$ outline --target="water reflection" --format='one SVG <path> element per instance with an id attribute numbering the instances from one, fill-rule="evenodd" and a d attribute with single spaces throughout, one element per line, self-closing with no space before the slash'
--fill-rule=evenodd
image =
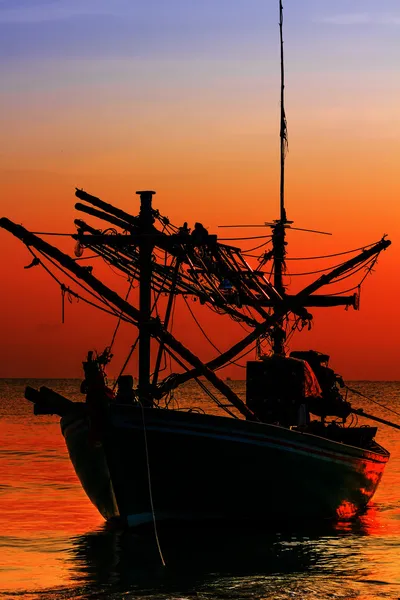
<path id="1" fill-rule="evenodd" d="M 304 528 L 304 532 L 281 531 L 273 533 L 252 527 L 189 527 L 163 527 L 159 532 L 160 545 L 167 566 L 163 568 L 153 531 L 149 530 L 138 533 L 106 527 L 76 538 L 72 549 L 71 562 L 71 577 L 77 585 L 83 583 L 112 589 L 134 590 L 139 593 L 160 592 L 189 594 L 224 579 L 235 579 L 237 585 L 251 579 L 278 577 L 309 574 L 351 578 L 356 579 L 368 576 L 367 569 L 360 563 L 359 556 L 363 539 L 350 532 L 339 531 L 335 526 L 328 526 L 310 533 L 310 527 Z M 358 523 L 358 535 L 362 532 L 362 524 Z"/>
<path id="2" fill-rule="evenodd" d="M 11 386 L 3 394 L 0 381 L 0 535 L 0 598 L 22 597 L 26 600 L 116 599 L 155 600 L 196 598 L 202 600 L 286 600 L 296 598 L 303 600 L 347 599 L 371 600 L 400 598 L 400 440 L 398 432 L 385 427 L 379 428 L 379 441 L 391 451 L 392 455 L 372 505 L 360 518 L 321 527 L 305 523 L 295 529 L 281 528 L 273 533 L 256 527 L 160 528 L 159 537 L 167 567 L 162 566 L 152 531 L 137 533 L 104 527 L 101 518 L 86 497 L 72 469 L 56 417 L 31 417 L 31 407 L 22 401 L 24 382 Z M 387 402 L 400 410 L 400 385 L 379 384 L 376 388 L 377 398 L 385 397 Z M 42 382 L 73 398 L 73 385 L 69 382 L 61 382 L 58 387 L 49 382 Z M 372 392 L 367 385 L 362 389 L 367 395 Z M 374 406 L 366 407 L 367 412 L 374 412 Z"/>

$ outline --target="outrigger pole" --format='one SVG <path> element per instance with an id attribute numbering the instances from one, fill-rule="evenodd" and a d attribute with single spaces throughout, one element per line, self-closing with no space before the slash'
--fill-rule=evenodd
<path id="1" fill-rule="evenodd" d="M 245 416 L 253 415 L 241 400 L 213 371 L 232 360 L 260 336 L 269 333 L 272 337 L 272 332 L 277 323 L 290 311 L 302 310 L 312 296 L 311 294 L 348 270 L 387 248 L 391 242 L 383 238 L 381 241 L 317 280 L 296 295 L 284 298 L 277 304 L 273 315 L 261 322 L 244 338 L 219 356 L 205 364 L 188 349 L 186 348 L 167 331 L 163 327 L 158 319 L 150 318 L 147 326 L 151 336 L 170 347 L 194 368 L 187 372 L 170 377 L 167 383 L 160 383 L 157 389 L 152 388 L 152 393 L 160 397 L 165 393 L 196 376 L 203 375 Z M 132 320 L 134 325 L 138 326 L 141 320 L 140 311 L 124 300 L 69 256 L 27 230 L 22 226 L 14 223 L 6 218 L 1 218 L 0 226 L 8 231 L 18 238 L 27 246 L 32 246 L 52 258 L 106 299 Z M 135 244 L 140 244 L 140 233 L 135 238 Z M 137 226 L 137 218 L 131 217 Z M 147 380 L 142 372 L 142 380 Z M 323 299 L 324 295 L 317 298 Z"/>
<path id="2" fill-rule="evenodd" d="M 171 348 L 189 364 L 196 369 L 199 375 L 203 375 L 218 390 L 222 393 L 243 416 L 257 420 L 254 414 L 226 383 L 222 380 L 194 354 L 180 342 L 169 332 L 164 329 L 160 321 L 152 317 L 143 325 L 141 312 L 123 299 L 115 292 L 106 286 L 86 269 L 77 264 L 72 258 L 27 230 L 22 226 L 14 223 L 6 218 L 0 218 L 0 226 L 8 231 L 18 238 L 27 246 L 33 247 L 52 258 L 80 279 L 85 282 L 95 291 L 132 319 L 137 326 L 145 328 L 145 336 L 150 335 Z M 145 371 L 143 366 L 142 377 L 142 385 L 147 392 L 148 388 L 147 381 L 147 365 Z M 145 349 L 147 343 L 145 340 Z"/>
<path id="3" fill-rule="evenodd" d="M 378 422 L 396 429 L 400 430 L 400 425 L 379 417 L 366 413 L 365 413 L 363 409 L 352 409 L 350 413 L 359 416 Z"/>
<path id="4" fill-rule="evenodd" d="M 358 255 L 326 274 L 297 294 L 289 297 L 285 297 L 282 302 L 274 311 L 273 315 L 267 320 L 258 324 L 248 335 L 226 351 L 207 363 L 207 367 L 211 369 L 216 369 L 221 367 L 230 361 L 259 337 L 268 333 L 272 336 L 271 332 L 275 326 L 287 313 L 292 311 L 297 313 L 307 305 L 307 299 L 312 298 L 311 293 L 326 285 L 350 269 L 365 261 L 384 250 L 392 243 L 384 237 L 369 249 L 363 251 Z M 161 388 L 164 393 L 201 374 L 198 370 L 194 369 L 185 373 L 176 374 L 174 378 L 169 378 L 168 384 L 161 384 Z M 314 297 L 320 299 L 319 306 L 329 306 L 329 296 L 321 296 Z M 326 304 L 323 303 L 326 298 Z"/>

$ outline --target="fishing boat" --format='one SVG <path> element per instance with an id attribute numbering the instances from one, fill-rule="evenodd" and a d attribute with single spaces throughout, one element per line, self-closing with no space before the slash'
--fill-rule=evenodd
<path id="1" fill-rule="evenodd" d="M 286 285 L 287 229 L 296 229 L 286 215 L 284 186 L 287 128 L 284 104 L 283 11 L 280 0 L 281 99 L 280 126 L 280 217 L 269 224 L 271 250 L 262 249 L 255 267 L 247 253 L 210 233 L 201 223 L 174 225 L 153 206 L 155 191 L 139 191 L 139 211 L 136 216 L 78 188 L 76 210 L 98 220 L 96 226 L 76 218 L 75 256 L 70 256 L 22 226 L 3 217 L 0 226 L 21 240 L 32 256 L 31 266 L 42 266 L 54 277 L 63 297 L 79 298 L 116 317 L 116 325 L 112 343 L 101 353 L 89 352 L 84 363 L 83 402 L 74 402 L 45 387 L 25 389 L 26 398 L 34 403 L 34 414 L 58 414 L 60 423 L 72 463 L 88 497 L 106 520 L 118 519 L 132 527 L 158 521 L 253 520 L 275 523 L 282 520 L 349 518 L 364 510 L 376 490 L 390 453 L 376 442 L 377 426 L 357 426 L 357 414 L 376 421 L 386 422 L 351 406 L 344 392 L 345 384 L 329 365 L 329 355 L 315 350 L 289 351 L 289 333 L 311 324 L 313 307 L 358 307 L 358 294 L 316 293 L 329 284 L 370 273 L 380 254 L 391 244 L 387 237 L 350 253 L 351 257 L 325 271 L 296 294 L 290 294 Z M 193 301 L 224 319 L 230 318 L 246 328 L 246 336 L 207 363 L 172 334 L 171 323 L 176 301 L 186 304 L 197 322 L 189 304 Z M 113 386 L 107 383 L 106 368 L 112 358 L 112 347 L 121 321 L 137 329 L 137 337 Z M 128 289 L 125 297 L 93 274 L 93 269 L 80 263 L 84 251 L 101 258 L 126 279 Z M 174 390 L 192 380 L 198 383 L 214 404 L 215 410 L 196 409 L 193 403 L 181 409 L 170 401 Z M 246 399 L 236 393 L 232 380 L 219 378 L 218 370 L 238 359 L 254 346 L 256 357 L 246 363 Z M 180 369 L 161 379 L 164 356 L 169 356 Z M 138 384 L 125 368 L 134 352 L 138 357 Z M 134 283 L 138 283 L 137 302 L 129 300 Z"/>

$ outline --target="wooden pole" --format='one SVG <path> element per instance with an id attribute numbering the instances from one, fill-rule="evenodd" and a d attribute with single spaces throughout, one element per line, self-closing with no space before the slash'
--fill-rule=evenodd
<path id="1" fill-rule="evenodd" d="M 152 214 L 152 197 L 155 192 L 151 191 L 141 191 L 137 193 L 140 197 L 139 230 L 140 228 L 139 259 L 139 309 L 140 313 L 139 326 L 139 374 L 138 391 L 141 402 L 145 406 L 152 406 L 150 379 L 151 359 L 151 329 L 150 325 L 151 315 L 151 291 L 152 269 L 152 259 L 153 245 L 149 237 L 154 220 Z"/>
<path id="2" fill-rule="evenodd" d="M 365 413 L 363 409 L 352 409 L 351 412 L 353 414 L 381 423 L 396 429 L 400 430 L 400 425 L 394 423 L 390 421 Z"/>
<path id="3" fill-rule="evenodd" d="M 0 227 L 4 228 L 22 241 L 25 245 L 34 247 L 56 261 L 80 279 L 84 281 L 95 291 L 131 318 L 138 326 L 141 319 L 140 311 L 123 299 L 115 292 L 106 286 L 86 269 L 78 264 L 69 256 L 27 230 L 22 226 L 15 223 L 6 218 L 0 218 Z M 197 374 L 202 375 L 214 385 L 239 411 L 245 417 L 255 419 L 255 415 L 224 381 L 223 381 L 195 355 L 175 338 L 171 333 L 165 331 L 158 319 L 150 318 L 147 327 L 152 336 L 170 347 L 195 369 Z"/>

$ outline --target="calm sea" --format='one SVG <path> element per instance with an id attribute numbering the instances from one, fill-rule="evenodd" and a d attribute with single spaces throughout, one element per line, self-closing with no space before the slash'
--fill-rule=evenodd
<path id="1" fill-rule="evenodd" d="M 147 599 L 241 599 L 277 600 L 342 599 L 374 600 L 382 598 L 400 599 L 400 432 L 386 426 L 380 426 L 377 440 L 393 453 L 376 496 L 367 512 L 353 522 L 313 526 L 299 523 L 295 529 L 268 531 L 258 528 L 231 527 L 187 528 L 159 531 L 159 539 L 166 566 L 162 567 L 153 532 L 139 533 L 107 527 L 82 490 L 70 463 L 56 417 L 34 417 L 31 405 L 22 398 L 25 385 L 46 385 L 73 399 L 80 399 L 78 380 L 0 380 L 0 598 L 51 599 L 115 599 L 124 598 Z M 351 382 L 351 387 L 400 413 L 400 382 Z M 353 404 L 386 419 L 400 422 L 400 416 L 383 410 L 372 402 L 353 395 Z M 195 390 L 189 385 L 181 393 L 180 402 L 190 402 Z M 239 394 L 244 394 L 244 382 L 230 382 Z M 196 391 L 196 406 L 207 401 Z"/>

